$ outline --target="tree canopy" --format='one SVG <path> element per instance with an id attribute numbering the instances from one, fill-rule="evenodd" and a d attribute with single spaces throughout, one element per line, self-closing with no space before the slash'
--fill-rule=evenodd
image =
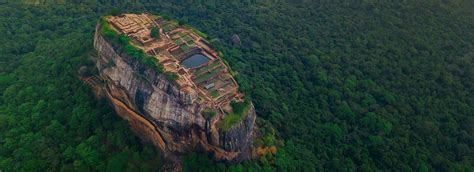
<path id="1" fill-rule="evenodd" d="M 162 163 L 159 153 L 149 145 L 140 143 L 128 128 L 127 124 L 113 115 L 112 109 L 102 100 L 96 100 L 87 86 L 83 85 L 77 76 L 77 70 L 84 65 L 92 65 L 88 58 L 93 54 L 92 42 L 95 25 L 100 16 L 114 12 L 149 12 L 172 18 L 192 26 L 208 35 L 211 46 L 221 52 L 224 59 L 235 72 L 241 90 L 249 94 L 254 102 L 262 137 L 254 142 L 256 147 L 277 146 L 277 152 L 267 154 L 254 161 L 237 164 L 224 164 L 211 161 L 204 155 L 194 153 L 183 157 L 183 170 L 210 171 L 312 171 L 376 171 L 381 170 L 404 171 L 472 171 L 474 162 L 474 52 L 474 22 L 473 1 L 465 0 L 439 1 L 401 1 L 383 2 L 372 0 L 357 2 L 311 1 L 210 1 L 205 3 L 198 1 L 126 1 L 91 0 L 66 3 L 50 3 L 54 1 L 27 0 L 20 2 L 0 2 L 0 42 L 0 170 L 9 171 L 91 171 L 126 171 L 156 171 Z M 239 35 L 240 45 L 232 44 L 232 35 Z"/>

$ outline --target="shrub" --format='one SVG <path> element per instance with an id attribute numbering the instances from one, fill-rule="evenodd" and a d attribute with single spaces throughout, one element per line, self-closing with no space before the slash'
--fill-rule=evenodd
<path id="1" fill-rule="evenodd" d="M 236 114 L 240 114 L 244 113 L 244 112 L 246 109 L 248 105 L 248 102 L 247 101 L 241 102 L 232 101 L 230 104 L 234 113 Z"/>
<path id="2" fill-rule="evenodd" d="M 124 46 L 128 45 L 130 41 L 130 38 L 127 36 L 123 34 L 121 34 L 120 36 L 119 34 L 119 39 L 118 39 L 120 44 Z"/>
<path id="3" fill-rule="evenodd" d="M 200 113 L 204 116 L 202 117 L 206 117 L 204 118 L 209 119 L 213 117 L 218 113 L 213 110 L 209 108 L 207 108 L 205 109 Z"/>
<path id="4" fill-rule="evenodd" d="M 232 101 L 230 104 L 232 108 L 232 112 L 226 115 L 217 125 L 217 127 L 222 129 L 225 131 L 229 129 L 236 124 L 240 122 L 246 117 L 248 109 L 250 104 L 250 102 L 249 98 L 246 98 L 244 102 L 240 102 Z"/>
<path id="5" fill-rule="evenodd" d="M 157 27 L 153 27 L 151 30 L 151 37 L 158 39 L 160 38 L 160 33 L 158 28 Z"/>
<path id="6" fill-rule="evenodd" d="M 115 40 L 118 36 L 118 35 L 110 26 L 108 22 L 105 18 L 106 17 L 101 17 L 100 21 L 102 25 L 101 31 L 101 35 L 103 35 L 106 39 L 111 40 Z"/>

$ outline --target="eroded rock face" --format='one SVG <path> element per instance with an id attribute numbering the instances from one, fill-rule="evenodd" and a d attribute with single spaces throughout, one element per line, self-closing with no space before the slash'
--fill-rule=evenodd
<path id="1" fill-rule="evenodd" d="M 143 139 L 152 143 L 161 150 L 165 155 L 184 153 L 197 150 L 206 152 L 212 155 L 218 160 L 237 162 L 251 158 L 251 152 L 250 147 L 252 143 L 254 125 L 256 117 L 253 104 L 244 120 L 234 126 L 227 131 L 223 131 L 217 128 L 216 124 L 220 117 L 219 115 L 209 120 L 205 119 L 200 113 L 203 107 L 194 101 L 197 95 L 190 94 L 179 90 L 174 84 L 165 79 L 164 75 L 158 75 L 150 69 L 147 68 L 136 60 L 123 54 L 120 54 L 98 33 L 99 25 L 95 35 L 94 46 L 99 55 L 96 65 L 100 73 L 100 77 L 105 81 L 105 88 L 106 96 L 110 101 L 119 116 L 129 121 L 134 132 Z"/>

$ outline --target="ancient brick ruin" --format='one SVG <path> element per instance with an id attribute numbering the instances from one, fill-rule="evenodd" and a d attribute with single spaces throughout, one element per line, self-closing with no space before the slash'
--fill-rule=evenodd
<path id="1" fill-rule="evenodd" d="M 207 41 L 188 27 L 181 26 L 176 22 L 163 19 L 162 17 L 149 14 L 124 14 L 119 16 L 110 16 L 106 17 L 113 29 L 119 33 L 127 35 L 131 40 L 132 45 L 142 50 L 148 55 L 155 57 L 158 62 L 163 65 L 165 71 L 176 73 L 178 76 L 176 83 L 181 90 L 198 95 L 196 102 L 203 104 L 213 109 L 217 109 L 223 112 L 230 110 L 229 104 L 231 100 L 241 101 L 243 95 L 238 92 L 238 85 L 230 73 L 229 69 L 223 62 L 215 51 L 210 48 Z M 159 35 L 156 39 L 151 36 L 151 31 L 155 26 L 159 31 Z"/>

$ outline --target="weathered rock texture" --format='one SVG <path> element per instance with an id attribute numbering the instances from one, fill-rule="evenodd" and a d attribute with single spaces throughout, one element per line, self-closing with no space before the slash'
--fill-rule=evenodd
<path id="1" fill-rule="evenodd" d="M 250 148 L 253 136 L 253 131 L 256 115 L 252 104 L 244 120 L 237 124 L 227 131 L 223 131 L 215 126 L 221 116 L 219 115 L 207 121 L 199 112 L 203 109 L 200 105 L 193 101 L 197 95 L 189 94 L 179 90 L 174 84 L 165 79 L 164 75 L 158 75 L 153 70 L 148 69 L 133 58 L 123 54 L 118 53 L 120 48 L 115 48 L 102 37 L 99 31 L 100 25 L 98 25 L 95 36 L 94 47 L 98 51 L 99 57 L 96 64 L 101 77 L 105 82 L 105 93 L 119 116 L 129 121 L 130 125 L 134 132 L 144 140 L 151 142 L 159 148 L 165 155 L 184 153 L 197 150 L 206 152 L 214 156 L 216 160 L 222 160 L 226 161 L 237 162 L 251 158 L 251 152 Z"/>

